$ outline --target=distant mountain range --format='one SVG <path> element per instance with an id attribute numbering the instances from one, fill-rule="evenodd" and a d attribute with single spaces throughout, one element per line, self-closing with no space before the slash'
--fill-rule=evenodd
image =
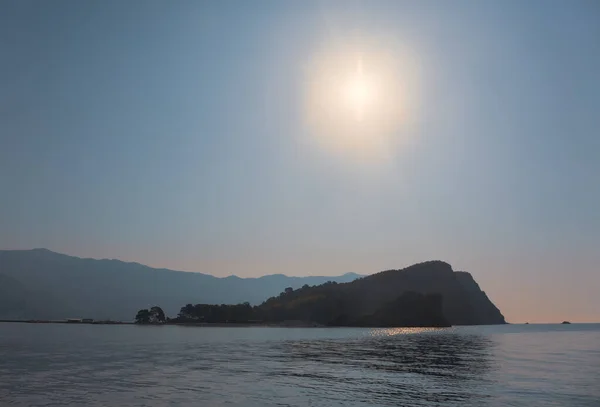
<path id="1" fill-rule="evenodd" d="M 389 270 L 366 277 L 352 273 L 334 277 L 290 277 L 280 274 L 254 278 L 241 278 L 234 276 L 219 278 L 206 274 L 153 268 L 139 264 L 113 260 L 84 259 L 57 253 L 44 249 L 0 251 L 0 319 L 61 319 L 73 317 L 101 319 L 132 320 L 137 310 L 155 305 L 162 307 L 167 315 L 175 316 L 184 304 L 233 304 L 245 302 L 255 305 L 273 297 L 271 305 L 289 307 L 288 301 L 295 298 L 293 306 L 297 307 L 298 301 L 305 302 L 324 290 L 317 288 L 311 289 L 305 285 L 316 286 L 328 282 L 347 283 L 330 292 L 353 307 L 355 313 L 367 312 L 372 313 L 394 301 L 405 292 L 410 291 L 426 294 L 441 294 L 443 314 L 452 325 L 495 324 L 505 323 L 504 317 L 477 284 L 469 273 L 453 271 L 449 264 L 439 261 L 420 263 L 401 270 Z M 289 287 L 295 290 L 305 287 L 292 296 L 279 295 Z M 299 314 L 312 312 L 316 309 L 311 304 L 310 309 L 298 308 Z"/>
<path id="2" fill-rule="evenodd" d="M 318 285 L 331 280 L 340 283 L 352 281 L 361 276 L 353 273 L 332 277 L 323 276 L 291 277 L 280 274 L 270 275 L 257 278 L 242 278 L 235 276 L 220 278 L 205 274 L 152 268 L 141 264 L 106 259 L 100 260 L 74 257 L 44 249 L 26 250 L 0 250 L 0 319 L 61 319 L 73 317 L 121 320 L 132 320 L 137 310 L 159 304 L 168 315 L 176 315 L 182 305 L 189 303 L 234 303 L 249 302 L 253 304 L 260 304 L 269 297 L 277 295 L 289 287 L 297 289 L 305 285 Z"/>

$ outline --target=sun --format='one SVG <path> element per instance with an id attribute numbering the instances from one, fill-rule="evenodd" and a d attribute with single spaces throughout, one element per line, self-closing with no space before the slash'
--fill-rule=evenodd
<path id="1" fill-rule="evenodd" d="M 362 58 L 357 61 L 356 72 L 350 75 L 342 84 L 341 93 L 343 103 L 353 112 L 354 119 L 358 121 L 363 121 L 369 109 L 375 105 L 377 100 L 376 95 L 376 81 L 364 73 Z"/>
<path id="2" fill-rule="evenodd" d="M 315 141 L 332 151 L 376 158 L 391 150 L 393 144 L 399 139 L 399 131 L 411 114 L 415 92 L 414 70 L 409 59 L 403 62 L 402 58 L 392 53 L 378 50 L 374 47 L 365 47 L 361 49 L 353 49 L 345 47 L 331 47 L 315 54 L 307 68 L 304 95 L 305 116 L 309 131 Z"/>

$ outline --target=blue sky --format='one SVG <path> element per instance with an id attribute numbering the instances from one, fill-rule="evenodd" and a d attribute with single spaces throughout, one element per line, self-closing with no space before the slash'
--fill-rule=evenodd
<path id="1" fill-rule="evenodd" d="M 0 247 L 8 249 L 42 247 L 78 256 L 118 258 L 163 267 L 224 275 L 370 273 L 430 259 L 445 259 L 457 270 L 468 270 L 511 320 L 600 320 L 600 253 L 600 75 L 600 7 L 596 1 L 464 2 L 423 1 L 303 2 L 255 1 L 251 2 L 63 1 L 48 2 L 4 1 L 0 6 Z M 392 136 L 399 140 L 379 163 L 364 162 L 319 146 L 303 110 L 309 64 L 327 44 L 342 44 L 368 55 L 372 46 L 391 54 L 409 49 L 419 68 L 418 110 L 409 128 L 400 126 Z"/>

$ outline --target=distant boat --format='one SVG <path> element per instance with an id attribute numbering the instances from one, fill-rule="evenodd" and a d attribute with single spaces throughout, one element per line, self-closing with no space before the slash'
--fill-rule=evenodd
<path id="1" fill-rule="evenodd" d="M 568 321 L 563 321 L 562 324 L 572 324 Z"/>

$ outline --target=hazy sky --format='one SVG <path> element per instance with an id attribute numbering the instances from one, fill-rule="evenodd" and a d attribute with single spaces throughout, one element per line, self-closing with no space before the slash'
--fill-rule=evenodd
<path id="1" fill-rule="evenodd" d="M 273 273 L 333 275 L 351 272 L 366 274 L 438 258 L 472 274 L 510 321 L 600 321 L 600 4 L 596 1 L 385 1 L 362 2 L 262 1 L 51 1 L 2 1 L 0 7 L 0 249 L 43 247 L 83 257 L 107 257 L 217 275 L 254 276 Z M 403 117 L 387 127 L 384 147 L 370 148 L 379 140 L 380 126 L 362 127 L 335 102 L 314 92 L 329 80 L 319 72 L 341 66 L 339 60 L 359 60 L 383 80 L 379 96 L 394 91 L 396 98 L 364 113 L 372 116 L 401 103 Z M 326 112 L 334 127 L 312 122 L 314 112 Z"/>

